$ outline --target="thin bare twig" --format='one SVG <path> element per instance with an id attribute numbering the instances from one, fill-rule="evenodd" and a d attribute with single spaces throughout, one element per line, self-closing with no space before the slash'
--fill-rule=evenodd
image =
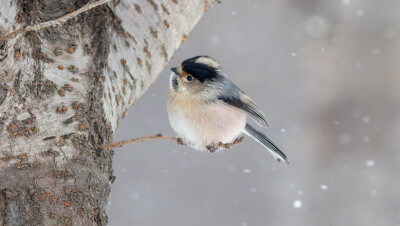
<path id="1" fill-rule="evenodd" d="M 154 135 L 142 137 L 117 142 L 102 146 L 102 148 L 108 149 L 116 147 L 120 147 L 124 146 L 128 144 L 141 142 L 149 140 L 157 139 L 166 140 L 176 141 L 179 145 L 184 145 L 184 143 L 181 138 L 172 137 L 168 137 L 161 134 L 157 134 L 155 135 Z M 213 146 L 208 146 L 205 148 L 211 152 L 214 152 L 220 148 L 223 148 L 228 149 L 232 147 L 237 144 L 241 143 L 243 141 L 244 137 L 239 137 L 241 138 L 237 138 L 234 142 L 230 143 L 226 143 L 226 144 L 221 142 Z"/>
<path id="2" fill-rule="evenodd" d="M 99 1 L 91 3 L 89 3 L 75 11 L 65 15 L 61 17 L 54 20 L 49 21 L 34 25 L 31 25 L 24 28 L 19 29 L 13 32 L 0 36 L 0 41 L 5 41 L 16 37 L 17 35 L 25 33 L 29 31 L 36 31 L 45 28 L 53 26 L 59 25 L 74 17 L 82 13 L 100 5 L 102 5 L 112 1 L 113 0 L 99 0 Z"/>
<path id="3" fill-rule="evenodd" d="M 156 135 L 141 137 L 128 140 L 121 141 L 113 143 L 103 146 L 103 148 L 110 149 L 108 148 L 121 147 L 128 144 L 141 142 L 149 140 L 156 139 L 169 140 L 176 141 L 178 144 L 183 145 L 183 143 L 181 139 L 180 138 L 170 137 L 165 136 L 161 134 L 156 134 Z"/>

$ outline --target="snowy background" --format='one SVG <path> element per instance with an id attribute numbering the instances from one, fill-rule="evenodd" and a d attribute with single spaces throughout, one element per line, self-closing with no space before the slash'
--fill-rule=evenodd
<path id="1" fill-rule="evenodd" d="M 400 66 L 400 1 L 394 0 L 279 0 L 223 0 L 221 4 L 216 4 L 202 19 L 157 81 L 131 109 L 115 135 L 115 141 L 159 133 L 174 135 L 167 118 L 166 103 L 168 87 L 169 68 L 192 56 L 206 54 L 218 60 L 234 82 L 246 92 L 263 108 L 272 127 L 264 131 L 285 153 L 291 162 L 291 166 L 276 163 L 269 153 L 249 137 L 229 151 L 211 154 L 181 147 L 170 141 L 153 141 L 134 144 L 117 149 L 113 163 L 116 179 L 113 184 L 108 211 L 111 226 L 139 225 L 207 226 L 316 225 L 361 225 L 365 226 L 388 225 L 400 225 Z"/>

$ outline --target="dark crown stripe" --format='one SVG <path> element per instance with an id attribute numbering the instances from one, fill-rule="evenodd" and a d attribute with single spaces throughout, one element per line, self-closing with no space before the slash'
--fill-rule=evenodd
<path id="1" fill-rule="evenodd" d="M 200 63 L 197 63 L 196 60 L 201 57 L 208 57 L 206 56 L 198 56 L 185 60 L 182 64 L 182 70 L 189 74 L 190 74 L 201 82 L 215 78 L 218 76 L 218 68 L 215 68 L 209 65 L 204 64 Z"/>

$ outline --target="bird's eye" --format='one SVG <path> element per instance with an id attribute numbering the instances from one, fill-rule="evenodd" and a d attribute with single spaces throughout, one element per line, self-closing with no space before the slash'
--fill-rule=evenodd
<path id="1" fill-rule="evenodd" d="M 193 79 L 193 77 L 189 75 L 188 77 L 187 75 L 187 79 L 188 81 L 192 81 Z"/>

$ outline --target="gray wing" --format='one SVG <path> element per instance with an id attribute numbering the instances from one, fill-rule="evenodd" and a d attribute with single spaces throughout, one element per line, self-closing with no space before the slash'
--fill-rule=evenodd
<path id="1" fill-rule="evenodd" d="M 228 104 L 244 110 L 262 127 L 269 127 L 267 120 L 265 115 L 257 104 L 248 96 L 235 85 L 229 78 L 224 76 L 224 78 L 221 78 L 222 85 L 221 90 L 221 95 L 217 98 Z"/>

